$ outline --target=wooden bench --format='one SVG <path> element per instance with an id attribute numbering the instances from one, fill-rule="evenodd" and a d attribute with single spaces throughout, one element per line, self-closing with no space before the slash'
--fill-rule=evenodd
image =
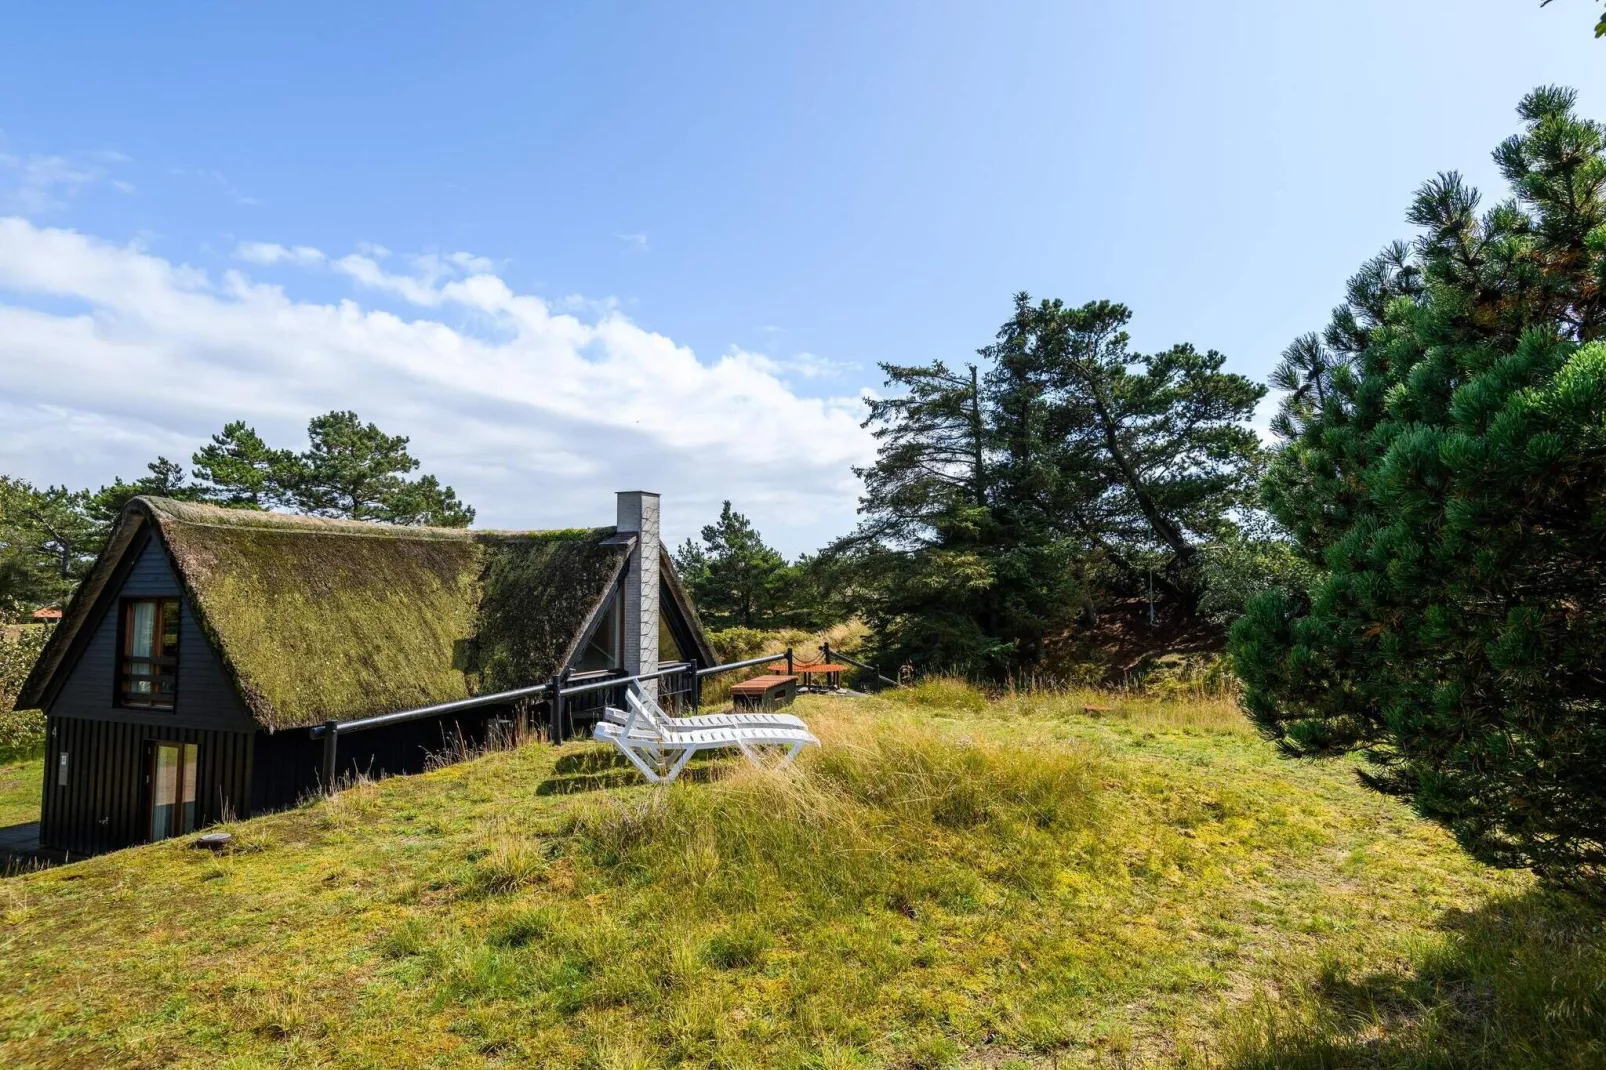
<path id="1" fill-rule="evenodd" d="M 757 677 L 735 684 L 731 691 L 733 706 L 737 711 L 773 712 L 777 709 L 791 704 L 797 695 L 798 679 L 795 675 L 770 674 Z"/>

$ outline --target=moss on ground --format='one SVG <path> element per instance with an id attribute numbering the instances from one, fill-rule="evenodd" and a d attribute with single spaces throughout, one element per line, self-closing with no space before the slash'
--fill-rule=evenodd
<path id="1" fill-rule="evenodd" d="M 220 857 L 169 842 L 0 883 L 0 1065 L 929 1067 L 946 1066 L 1599 1066 L 1603 1060 L 1602 935 L 1585 907 L 1469 861 L 1440 830 L 1357 785 L 1348 766 L 1289 763 L 1256 737 L 1229 705 L 1015 694 L 975 708 L 806 697 L 797 706 L 826 741 L 789 775 L 756 774 L 729 762 L 696 763 L 689 782 L 654 791 L 597 745 L 525 746 L 416 777 L 360 786 L 294 811 L 235 825 L 238 850 Z"/>

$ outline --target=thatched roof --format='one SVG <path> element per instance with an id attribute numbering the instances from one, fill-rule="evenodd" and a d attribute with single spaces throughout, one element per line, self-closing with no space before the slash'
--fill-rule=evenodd
<path id="1" fill-rule="evenodd" d="M 24 688 L 29 697 L 43 698 L 58 670 L 65 667 L 74 636 L 95 614 L 120 560 L 147 528 L 156 530 L 198 617 L 252 715 L 264 726 L 278 730 L 426 705 L 538 683 L 569 662 L 585 626 L 611 591 L 630 554 L 631 541 L 606 528 L 511 533 L 394 526 L 221 508 L 156 498 L 136 498 L 120 518 L 105 552 L 67 610 L 65 619 Z"/>

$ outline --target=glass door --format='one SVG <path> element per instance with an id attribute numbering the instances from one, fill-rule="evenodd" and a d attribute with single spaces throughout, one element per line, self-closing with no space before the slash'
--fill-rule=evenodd
<path id="1" fill-rule="evenodd" d="M 155 841 L 193 831 L 196 823 L 197 746 L 193 744 L 169 743 L 155 743 L 152 748 L 149 779 L 151 799 L 150 840 Z"/>

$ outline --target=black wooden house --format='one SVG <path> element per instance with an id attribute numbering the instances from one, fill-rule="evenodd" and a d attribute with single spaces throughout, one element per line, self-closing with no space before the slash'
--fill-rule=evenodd
<path id="1" fill-rule="evenodd" d="M 47 753 L 40 830 L 42 846 L 83 855 L 184 833 L 214 822 L 292 805 L 328 775 L 315 727 L 526 688 L 560 675 L 572 679 L 651 673 L 663 664 L 710 665 L 714 660 L 696 615 L 660 543 L 657 495 L 630 491 L 618 495 L 616 525 L 536 533 L 402 527 L 239 510 L 137 497 L 121 515 L 101 556 L 72 601 L 24 688 L 20 701 L 47 712 Z M 459 741 L 473 744 L 529 709 L 490 705 L 338 736 L 337 770 L 378 775 L 412 772 Z"/>

